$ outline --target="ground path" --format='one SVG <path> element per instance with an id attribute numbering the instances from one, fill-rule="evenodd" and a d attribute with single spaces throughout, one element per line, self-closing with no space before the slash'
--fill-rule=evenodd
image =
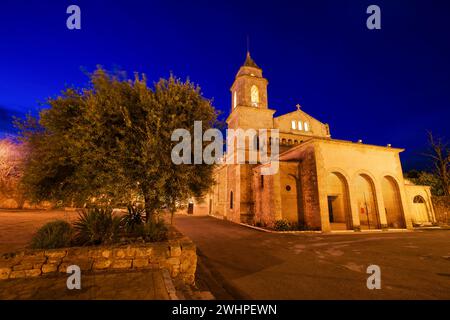
<path id="1" fill-rule="evenodd" d="M 327 235 L 323 234 L 305 234 L 297 235 L 265 233 L 228 222 L 209 217 L 176 216 L 174 225 L 196 243 L 202 261 L 208 273 L 205 285 L 212 284 L 211 290 L 218 298 L 230 296 L 240 298 L 263 299 L 450 299 L 450 230 L 404 232 L 394 233 L 389 232 L 364 234 Z M 366 284 L 368 276 L 366 272 L 367 267 L 374 264 L 379 265 L 381 269 L 382 290 L 368 290 Z M 199 280 L 205 277 L 200 273 Z"/>

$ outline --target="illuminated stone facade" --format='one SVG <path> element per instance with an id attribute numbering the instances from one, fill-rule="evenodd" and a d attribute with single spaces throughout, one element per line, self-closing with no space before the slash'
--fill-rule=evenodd
<path id="1" fill-rule="evenodd" d="M 274 175 L 261 175 L 261 169 L 271 164 L 262 165 L 248 164 L 223 164 L 218 167 L 215 174 L 216 184 L 211 192 L 200 202 L 195 202 L 191 214 L 208 214 L 236 222 L 273 226 L 277 220 L 285 220 L 299 225 L 306 229 L 327 231 L 338 230 L 399 229 L 412 228 L 413 223 L 435 222 L 429 187 L 423 186 L 414 186 L 404 181 L 399 154 L 403 150 L 389 146 L 385 147 L 364 144 L 360 141 L 354 142 L 332 139 L 328 125 L 319 121 L 303 111 L 299 105 L 294 112 L 274 117 L 276 111 L 269 108 L 267 90 L 268 81 L 263 77 L 262 71 L 247 53 L 247 59 L 238 72 L 231 88 L 231 110 L 227 122 L 229 129 L 278 129 L 280 149 L 279 172 Z M 418 204 L 413 201 L 416 195 L 420 195 L 423 204 Z M 245 151 L 248 156 L 249 149 L 250 138 L 245 145 Z"/>

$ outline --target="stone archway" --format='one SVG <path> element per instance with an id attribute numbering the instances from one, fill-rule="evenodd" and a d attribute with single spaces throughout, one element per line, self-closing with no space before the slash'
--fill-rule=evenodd
<path id="1" fill-rule="evenodd" d="M 376 196 L 374 184 L 372 178 L 365 174 L 359 174 L 355 180 L 355 192 L 357 208 L 358 212 L 359 212 L 360 224 L 362 230 L 367 229 L 380 229 L 381 227 L 378 211 L 376 203 Z"/>
<path id="2" fill-rule="evenodd" d="M 415 223 L 419 224 L 431 222 L 433 221 L 430 218 L 430 214 L 425 199 L 420 195 L 416 195 L 413 200 L 414 219 L 413 217 L 414 224 Z"/>
<path id="3" fill-rule="evenodd" d="M 352 219 L 350 207 L 349 196 L 348 184 L 345 178 L 342 174 L 335 172 L 330 172 L 327 177 L 327 195 L 329 218 L 331 230 L 352 230 Z"/>
<path id="4" fill-rule="evenodd" d="M 406 226 L 401 200 L 399 188 L 397 182 L 393 178 L 389 176 L 385 176 L 382 180 L 382 191 L 385 209 L 386 215 L 387 224 L 389 228 L 406 228 Z"/>

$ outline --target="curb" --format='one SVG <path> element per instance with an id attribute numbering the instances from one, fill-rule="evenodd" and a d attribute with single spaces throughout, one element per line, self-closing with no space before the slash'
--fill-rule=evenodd
<path id="1" fill-rule="evenodd" d="M 243 223 L 239 223 L 239 225 L 256 230 L 263 232 L 269 233 L 280 234 L 323 234 L 323 232 L 321 231 L 278 231 L 270 230 L 254 226 Z"/>
<path id="2" fill-rule="evenodd" d="M 252 229 L 262 232 L 270 233 L 275 234 L 310 234 L 333 235 L 354 234 L 359 235 L 363 234 L 382 233 L 403 233 L 414 232 L 414 230 L 404 229 L 378 230 L 380 229 L 374 230 L 364 230 L 357 232 L 350 230 L 339 230 L 327 232 L 319 231 L 278 231 L 270 230 L 250 225 L 243 223 L 239 223 L 239 225 Z"/>
<path id="3" fill-rule="evenodd" d="M 176 293 L 176 289 L 175 288 L 172 280 L 167 269 L 162 269 L 163 278 L 167 291 L 169 295 L 170 300 L 179 300 L 179 299 Z"/>

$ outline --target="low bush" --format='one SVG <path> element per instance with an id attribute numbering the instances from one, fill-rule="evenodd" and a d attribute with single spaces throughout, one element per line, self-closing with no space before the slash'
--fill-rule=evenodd
<path id="1" fill-rule="evenodd" d="M 63 220 L 59 220 L 50 222 L 41 227 L 33 237 L 31 243 L 31 249 L 52 249 L 66 247 L 70 246 L 71 244 L 74 233 L 74 231 L 70 223 Z"/>
<path id="2" fill-rule="evenodd" d="M 144 241 L 149 242 L 153 242 L 164 241 L 168 239 L 168 229 L 166 225 L 163 220 L 158 220 L 160 221 L 151 221 L 141 225 L 139 228 L 139 236 L 143 238 Z"/>
<path id="3" fill-rule="evenodd" d="M 274 226 L 274 230 L 279 231 L 288 231 L 292 230 L 291 226 L 289 222 L 285 220 L 276 220 Z"/>
<path id="4" fill-rule="evenodd" d="M 80 212 L 79 219 L 74 224 L 76 235 L 75 239 L 77 245 L 90 245 L 109 244 L 118 242 L 120 235 L 120 225 L 122 219 L 118 216 L 113 215 L 111 208 L 91 208 Z"/>

